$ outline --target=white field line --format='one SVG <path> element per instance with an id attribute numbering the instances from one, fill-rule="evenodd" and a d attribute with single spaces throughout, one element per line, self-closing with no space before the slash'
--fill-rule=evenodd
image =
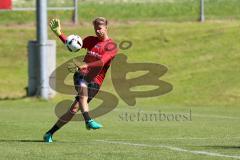
<path id="1" fill-rule="evenodd" d="M 116 138 L 110 139 L 112 138 L 108 139 L 104 139 L 107 141 L 130 141 L 145 140 L 155 140 L 153 141 L 158 140 L 219 140 L 228 139 L 226 140 L 233 139 L 240 139 L 240 137 L 179 137 L 173 138 L 175 137 L 170 138 L 166 137 L 161 137 L 157 138 L 158 137 L 154 138 L 150 138 L 140 139 L 142 138 L 134 139 L 133 138 L 129 139 L 131 138 L 127 139 L 128 138 L 120 139 L 114 139 Z"/>
<path id="2" fill-rule="evenodd" d="M 198 155 L 203 155 L 216 157 L 220 157 L 236 159 L 240 159 L 240 156 L 229 155 L 217 153 L 205 151 L 199 151 L 189 150 L 177 147 L 170 146 L 164 145 L 158 145 L 142 144 L 135 143 L 123 142 L 112 141 L 100 140 L 96 140 L 96 141 L 105 143 L 114 144 L 119 144 L 132 146 L 143 147 L 157 148 L 161 148 L 168 149 L 173 151 L 182 152 L 190 153 Z"/>

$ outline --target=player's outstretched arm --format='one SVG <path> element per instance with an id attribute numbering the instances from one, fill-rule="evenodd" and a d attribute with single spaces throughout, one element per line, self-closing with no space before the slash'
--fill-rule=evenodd
<path id="1" fill-rule="evenodd" d="M 51 29 L 55 34 L 55 35 L 59 37 L 64 44 L 66 43 L 66 36 L 62 33 L 61 29 L 60 20 L 58 19 L 52 19 L 49 24 L 49 25 Z"/>
<path id="2" fill-rule="evenodd" d="M 60 20 L 58 19 L 52 19 L 49 24 L 50 27 L 53 32 L 58 36 L 62 35 L 61 34 L 61 29 Z"/>

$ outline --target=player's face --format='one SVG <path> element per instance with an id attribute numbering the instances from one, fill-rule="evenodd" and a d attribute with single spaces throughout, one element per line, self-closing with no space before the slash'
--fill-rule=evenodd
<path id="1" fill-rule="evenodd" d="M 104 25 L 94 25 L 95 34 L 96 34 L 98 38 L 103 39 L 104 39 L 105 36 L 106 38 L 107 32 L 107 27 Z"/>

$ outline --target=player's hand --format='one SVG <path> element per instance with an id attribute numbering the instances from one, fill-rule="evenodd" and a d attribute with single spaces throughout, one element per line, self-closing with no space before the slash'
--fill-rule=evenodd
<path id="1" fill-rule="evenodd" d="M 52 19 L 49 24 L 50 27 L 53 32 L 58 36 L 62 35 L 61 34 L 61 30 L 60 21 L 59 19 Z"/>
<path id="2" fill-rule="evenodd" d="M 88 68 L 88 65 L 85 63 L 83 63 L 79 68 L 82 70 L 84 70 Z"/>

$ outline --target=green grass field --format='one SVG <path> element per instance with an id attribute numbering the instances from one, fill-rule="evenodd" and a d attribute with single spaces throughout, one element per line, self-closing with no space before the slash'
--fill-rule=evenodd
<path id="1" fill-rule="evenodd" d="M 56 97 L 48 101 L 25 97 L 28 77 L 27 72 L 27 44 L 29 40 L 35 40 L 34 12 L 5 12 L 0 14 L 0 114 L 0 159 L 5 160 L 22 159 L 26 160 L 39 159 L 102 159 L 107 160 L 130 159 L 195 160 L 205 160 L 240 159 L 240 138 L 239 134 L 240 94 L 239 57 L 240 49 L 239 45 L 240 39 L 239 4 L 238 0 L 206 0 L 208 20 L 204 23 L 198 23 L 198 2 L 178 1 L 174 0 L 163 3 L 132 3 L 126 4 L 104 3 L 100 5 L 92 2 L 82 4 L 79 14 L 81 25 L 75 26 L 69 23 L 70 12 L 49 12 L 49 18 L 57 16 L 61 17 L 63 31 L 67 34 L 76 33 L 84 36 L 94 34 L 91 25 L 91 18 L 102 15 L 110 19 L 110 35 L 118 44 L 124 40 L 131 40 L 133 45 L 129 50 L 118 50 L 127 56 L 129 63 L 144 63 L 148 62 L 161 64 L 167 67 L 168 71 L 160 79 L 172 84 L 173 90 L 165 95 L 149 98 L 138 98 L 135 106 L 128 106 L 119 96 L 114 89 L 109 71 L 101 90 L 110 92 L 120 99 L 117 108 L 107 114 L 95 119 L 104 125 L 103 129 L 92 131 L 85 130 L 84 122 L 78 121 L 71 122 L 54 136 L 55 143 L 50 144 L 42 143 L 42 136 L 57 120 L 54 110 L 57 103 L 64 99 L 72 99 L 74 96 L 58 93 Z M 57 39 L 57 66 L 78 55 L 84 55 L 85 51 L 81 50 L 79 54 L 71 54 L 49 30 L 49 39 Z M 170 115 L 169 119 L 154 119 L 143 117 L 158 114 Z M 92 110 L 101 102 L 95 99 L 91 104 Z M 136 77 L 140 73 L 130 73 L 128 77 Z M 146 86 L 136 88 L 143 91 L 150 88 Z M 175 119 L 177 115 L 185 115 L 179 120 Z M 65 80 L 71 84 L 71 75 Z M 139 112 L 142 117 L 136 118 Z M 175 120 L 170 117 L 174 114 Z M 124 117 L 128 113 L 128 118 Z"/>
<path id="2" fill-rule="evenodd" d="M 86 130 L 83 122 L 72 122 L 56 133 L 54 138 L 55 142 L 51 144 L 46 144 L 41 141 L 43 133 L 57 120 L 54 114 L 54 102 L 41 102 L 43 101 L 24 99 L 26 100 L 6 101 L 0 101 L 1 110 L 0 115 L 1 134 L 0 143 L 0 159 L 22 159 L 26 160 L 39 159 L 102 159 L 106 160 L 119 159 L 149 159 L 190 160 L 194 159 L 199 160 L 204 159 L 209 160 L 236 159 L 240 159 L 239 143 L 240 139 L 239 134 L 239 117 L 240 111 L 238 107 L 222 107 L 218 106 L 212 107 L 201 106 L 197 107 L 185 107 L 161 105 L 153 103 L 149 100 L 142 102 L 140 101 L 136 107 L 129 107 L 123 104 L 119 105 L 115 110 L 97 119 L 104 125 L 103 129 L 95 131 L 90 131 Z M 140 121 L 132 121 L 121 118 L 121 115 L 126 113 L 131 114 L 135 114 L 140 111 L 144 114 L 158 113 L 159 109 L 162 113 L 169 114 L 185 114 L 189 117 L 191 108 L 191 120 L 183 121 L 162 120 L 156 121 L 145 121 L 140 118 Z"/>

